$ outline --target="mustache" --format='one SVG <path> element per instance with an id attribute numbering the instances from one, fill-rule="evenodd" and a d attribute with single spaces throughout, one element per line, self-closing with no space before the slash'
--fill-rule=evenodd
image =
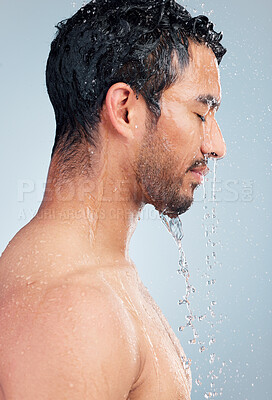
<path id="1" fill-rule="evenodd" d="M 197 160 L 188 168 L 186 172 L 190 171 L 198 167 L 207 167 L 208 161 L 209 160 L 204 159 L 201 159 Z"/>

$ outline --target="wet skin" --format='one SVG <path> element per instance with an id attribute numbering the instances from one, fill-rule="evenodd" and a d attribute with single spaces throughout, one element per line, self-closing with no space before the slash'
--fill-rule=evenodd
<path id="1" fill-rule="evenodd" d="M 65 400 L 122 400 L 186 400 L 190 399 L 191 383 L 190 371 L 184 368 L 185 356 L 178 340 L 158 307 L 141 282 L 136 269 L 128 255 L 129 240 L 136 226 L 140 211 L 145 203 L 150 202 L 160 211 L 164 210 L 173 215 L 185 205 L 192 202 L 194 189 L 199 183 L 199 176 L 189 169 L 197 162 L 203 163 L 205 156 L 222 158 L 225 153 L 225 145 L 215 119 L 215 109 L 211 108 L 212 103 L 203 104 L 203 97 L 208 95 L 220 102 L 221 95 L 218 68 L 212 51 L 205 47 L 190 44 L 191 60 L 180 81 L 164 92 L 162 99 L 162 113 L 156 128 L 151 132 L 147 130 L 148 111 L 142 98 L 138 99 L 127 85 L 118 82 L 109 90 L 102 113 L 100 130 L 101 144 L 99 154 L 93 155 L 93 171 L 88 174 L 79 173 L 75 180 L 68 181 L 60 178 L 57 158 L 52 160 L 44 200 L 36 217 L 12 239 L 2 256 L 0 262 L 0 400 Z M 197 114 L 207 118 L 204 123 Z"/>

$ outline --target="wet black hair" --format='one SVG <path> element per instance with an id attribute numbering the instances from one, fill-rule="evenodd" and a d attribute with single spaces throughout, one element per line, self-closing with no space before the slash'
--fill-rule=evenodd
<path id="1" fill-rule="evenodd" d="M 142 94 L 151 113 L 158 119 L 160 115 L 160 101 L 163 91 L 173 85 L 189 61 L 189 40 L 206 45 L 212 49 L 219 63 L 227 50 L 220 44 L 223 35 L 214 31 L 213 25 L 206 16 L 192 17 L 186 9 L 173 0 L 92 0 L 71 17 L 57 25 L 58 31 L 52 43 L 46 70 L 46 82 L 49 96 L 55 112 L 56 122 L 56 135 L 52 155 L 57 150 L 63 157 L 63 161 L 71 159 L 76 152 L 77 146 L 84 141 L 93 145 L 98 144 L 97 129 L 100 119 L 100 112 L 108 90 L 114 83 L 124 82 L 130 86 L 137 95 Z M 173 54 L 177 54 L 178 68 L 173 63 Z"/>

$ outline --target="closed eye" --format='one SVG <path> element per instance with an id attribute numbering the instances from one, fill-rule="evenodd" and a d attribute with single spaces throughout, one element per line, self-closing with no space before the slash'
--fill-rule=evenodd
<path id="1" fill-rule="evenodd" d="M 205 123 L 206 121 L 205 116 L 201 115 L 197 113 L 196 115 L 201 119 L 201 121 Z"/>

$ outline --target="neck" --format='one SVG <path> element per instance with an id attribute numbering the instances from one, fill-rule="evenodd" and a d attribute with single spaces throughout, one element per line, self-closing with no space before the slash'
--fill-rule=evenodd
<path id="1" fill-rule="evenodd" d="M 129 259 L 128 252 L 130 239 L 135 229 L 142 206 L 141 202 L 136 198 L 137 188 L 134 177 L 120 170 L 116 174 L 116 169 L 102 156 L 95 173 L 81 173 L 71 179 L 63 181 L 59 175 L 56 162 L 52 160 L 49 171 L 44 198 L 37 215 L 39 221 L 45 221 L 44 226 L 56 226 L 63 240 L 67 240 L 67 235 L 74 235 L 74 239 L 69 241 L 80 250 L 84 244 L 92 256 L 107 260 L 113 257 L 116 259 L 121 258 Z"/>

